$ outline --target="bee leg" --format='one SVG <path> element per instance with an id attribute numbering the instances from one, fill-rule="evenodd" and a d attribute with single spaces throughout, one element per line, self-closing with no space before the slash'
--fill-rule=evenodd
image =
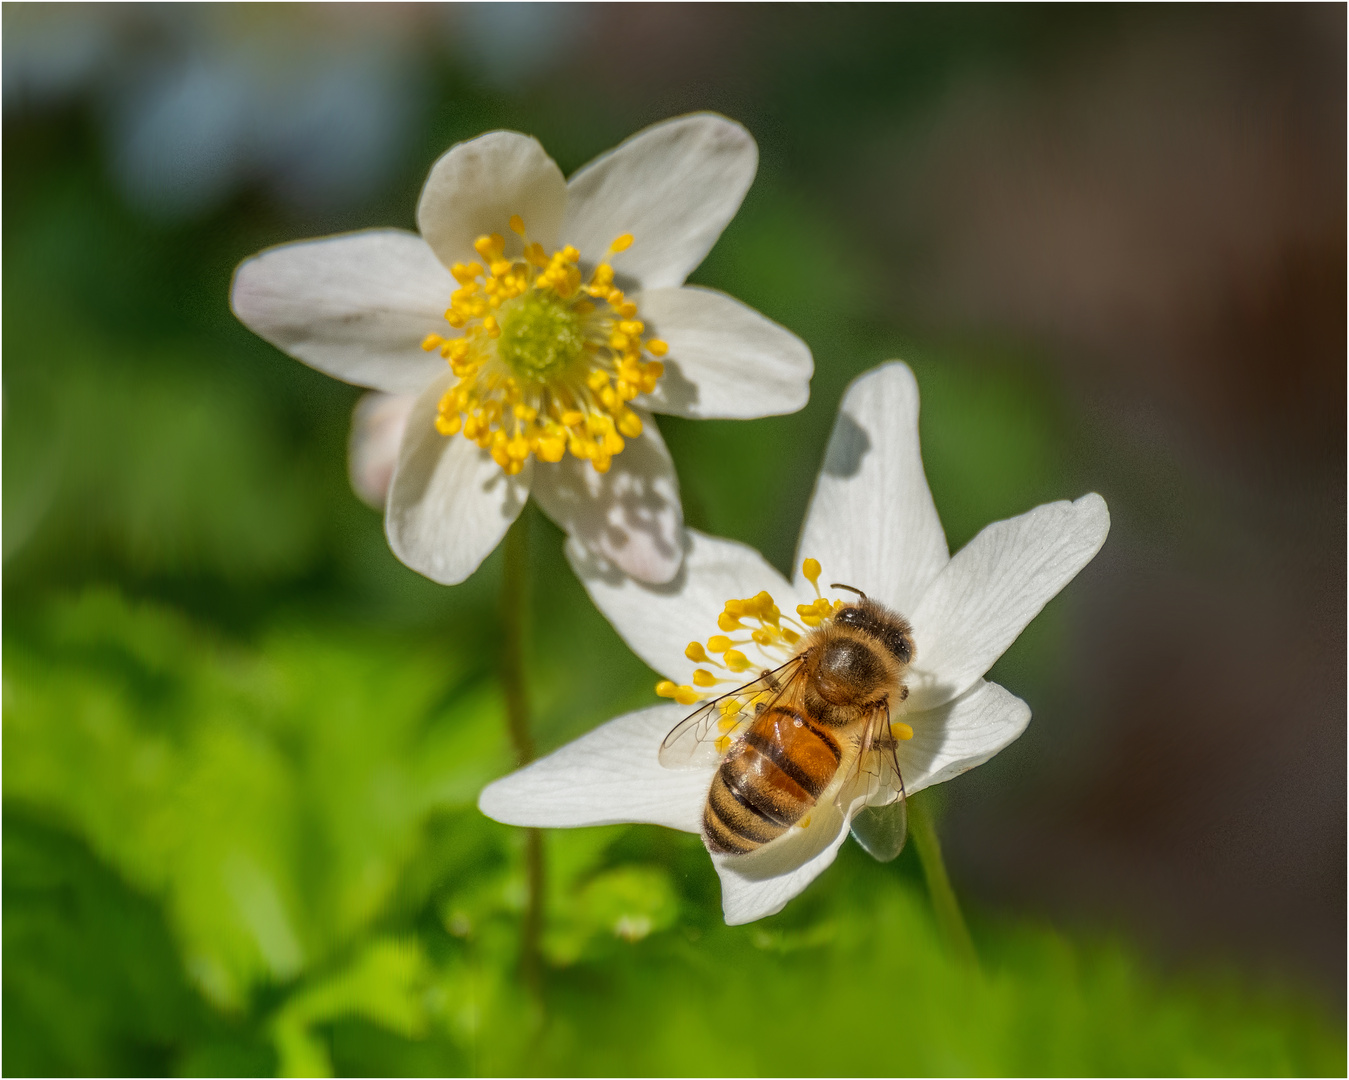
<path id="1" fill-rule="evenodd" d="M 898 694 L 898 699 L 901 701 L 907 700 L 909 693 L 909 687 L 905 684 L 901 684 Z"/>

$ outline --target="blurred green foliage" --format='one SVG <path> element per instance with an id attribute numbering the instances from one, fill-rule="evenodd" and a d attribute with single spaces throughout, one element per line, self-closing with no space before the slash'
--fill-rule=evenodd
<path id="1" fill-rule="evenodd" d="M 1297 1074 L 1335 1072 L 1345 1057 L 1327 1025 L 1294 996 L 1149 975 L 1120 943 L 1075 943 L 1044 927 L 989 922 L 976 925 L 987 969 L 972 974 L 944 953 L 913 866 L 881 867 L 854 850 L 782 915 L 747 928 L 720 924 L 714 878 L 697 838 L 640 826 L 584 830 L 550 836 L 545 1013 L 515 979 L 524 885 L 519 833 L 481 818 L 472 807 L 479 786 L 506 765 L 495 685 L 431 648 L 348 628 L 285 627 L 242 647 L 165 607 L 92 587 L 6 629 L 5 1000 L 6 1067 L 17 1073 L 280 1071 L 291 1076 L 341 1072 L 910 1074 L 943 1073 Z"/>
<path id="2" fill-rule="evenodd" d="M 134 218 L 103 181 L 97 142 L 78 111 L 6 126 L 4 292 L 4 1066 L 10 1074 L 496 1074 L 1343 1073 L 1344 1030 L 1298 993 L 1260 987 L 1241 975 L 1159 976 L 1123 942 L 1071 938 L 1047 927 L 974 915 L 984 971 L 966 972 L 941 949 L 912 856 L 879 867 L 847 845 L 836 866 L 779 916 L 745 928 L 721 924 L 716 878 L 697 838 L 641 826 L 549 834 L 543 997 L 535 1000 L 519 978 L 524 837 L 477 814 L 476 791 L 510 765 L 495 674 L 499 555 L 460 589 L 439 589 L 397 564 L 384 545 L 380 521 L 349 493 L 344 470 L 346 423 L 357 393 L 284 357 L 237 326 L 226 308 L 230 273 L 237 260 L 302 228 L 247 199 L 204 221 L 168 226 Z M 839 396 L 850 377 L 895 354 L 909 359 L 920 377 L 927 470 L 953 546 L 990 520 L 1084 490 L 1073 470 L 1073 419 L 1035 360 L 983 342 L 906 345 L 875 310 L 829 214 L 772 167 L 771 145 L 759 183 L 696 281 L 726 288 L 804 335 L 819 366 L 811 404 L 798 415 L 749 423 L 661 422 L 680 469 L 689 523 L 756 544 L 785 569 Z M 589 605 L 561 559 L 558 532 L 530 510 L 534 579 L 530 663 L 535 731 L 545 751 L 650 697 L 653 677 Z M 427 155 L 495 123 L 524 123 L 514 104 L 455 83 L 426 138 Z M 997 669 L 1026 695 L 1054 681 L 1060 608 L 1057 603 Z M 409 223 L 423 159 L 387 201 L 302 230 Z M 613 140 L 575 127 L 558 152 L 571 168 Z"/>

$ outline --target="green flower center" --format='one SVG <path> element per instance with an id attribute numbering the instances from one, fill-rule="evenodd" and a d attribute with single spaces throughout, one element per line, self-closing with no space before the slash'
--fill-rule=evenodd
<path id="1" fill-rule="evenodd" d="M 503 305 L 500 311 L 500 336 L 496 342 L 498 355 L 523 382 L 545 382 L 557 377 L 573 366 L 584 355 L 585 335 L 584 316 L 576 311 L 573 305 L 548 292 L 530 290 Z"/>
<path id="2" fill-rule="evenodd" d="M 488 265 L 455 263 L 450 272 L 461 287 L 452 294 L 445 320 L 463 334 L 449 339 L 433 332 L 423 339 L 422 349 L 441 353 L 459 381 L 440 397 L 434 427 L 445 437 L 460 433 L 488 452 L 508 475 L 518 475 L 531 457 L 557 464 L 567 452 L 605 474 L 616 454 L 643 432 L 642 418 L 627 404 L 640 394 L 653 392 L 661 375 L 668 344 L 646 335 L 636 304 L 615 287 L 610 255 L 626 250 L 634 239 L 629 233 L 616 238 L 586 282 L 579 267 L 580 252 L 569 244 L 548 255 L 538 243 L 527 243 L 523 220 L 515 214 L 509 226 L 525 243 L 518 259 L 505 259 L 505 239 L 498 233 L 478 237 L 473 248 Z"/>

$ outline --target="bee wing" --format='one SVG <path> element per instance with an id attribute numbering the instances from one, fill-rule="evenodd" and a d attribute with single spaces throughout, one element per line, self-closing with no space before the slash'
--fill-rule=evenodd
<path id="1" fill-rule="evenodd" d="M 671 731 L 662 743 L 659 753 L 659 762 L 668 769 L 714 764 L 720 761 L 735 740 L 761 709 L 768 707 L 788 692 L 803 670 L 803 657 L 797 656 L 772 671 L 766 671 L 758 678 L 728 693 L 704 703 Z"/>
<path id="2" fill-rule="evenodd" d="M 888 706 L 876 711 L 858 759 L 858 777 L 852 789 L 854 799 L 863 792 L 867 800 L 851 821 L 852 836 L 877 861 L 887 862 L 897 857 L 903 848 L 907 832 L 906 796 L 896 752 L 897 741 L 891 731 Z"/>

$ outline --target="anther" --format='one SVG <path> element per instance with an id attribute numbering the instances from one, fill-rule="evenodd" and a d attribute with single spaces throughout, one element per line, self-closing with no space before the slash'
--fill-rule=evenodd
<path id="1" fill-rule="evenodd" d="M 803 562 L 802 569 L 803 575 L 811 583 L 818 597 L 819 591 L 818 580 L 822 571 L 821 563 L 813 558 L 808 558 Z"/>

